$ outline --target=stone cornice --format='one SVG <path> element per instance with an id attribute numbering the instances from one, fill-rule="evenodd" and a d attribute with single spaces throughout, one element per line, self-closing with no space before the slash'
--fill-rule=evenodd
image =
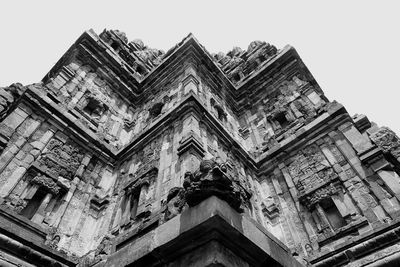
<path id="1" fill-rule="evenodd" d="M 294 133 L 280 142 L 273 148 L 265 152 L 256 159 L 257 164 L 259 168 L 259 175 L 269 172 L 285 159 L 288 151 L 295 151 L 302 146 L 309 142 L 314 138 L 328 132 L 328 130 L 336 129 L 340 125 L 351 120 L 350 116 L 342 105 L 336 102 L 327 112 L 325 112 L 308 124 L 303 126 Z"/>
<path id="2" fill-rule="evenodd" d="M 188 112 L 192 112 L 201 119 L 203 123 L 207 124 L 211 129 L 215 131 L 224 143 L 231 148 L 232 152 L 240 158 L 242 158 L 244 162 L 248 162 L 250 168 L 255 169 L 256 163 L 254 160 L 238 142 L 234 139 L 231 136 L 217 120 L 214 116 L 211 115 L 194 94 L 190 93 L 172 111 L 165 114 L 148 127 L 146 131 L 139 135 L 130 142 L 131 143 L 118 152 L 117 156 L 120 161 L 128 157 L 135 151 L 145 144 L 151 139 L 155 138 L 156 133 L 160 133 L 160 129 L 165 129 L 182 114 L 187 114 Z"/>
<path id="3" fill-rule="evenodd" d="M 296 149 L 303 145 L 312 138 L 319 135 L 323 132 L 336 127 L 344 122 L 351 121 L 351 118 L 343 106 L 337 103 L 331 105 L 330 109 L 318 117 L 308 124 L 300 128 L 293 134 L 279 143 L 273 148 L 265 152 L 257 158 L 253 158 L 240 143 L 231 136 L 222 125 L 203 105 L 196 95 L 191 92 L 172 110 L 165 114 L 155 121 L 143 132 L 138 135 L 126 146 L 119 150 L 103 142 L 88 128 L 77 119 L 77 117 L 60 106 L 47 96 L 45 91 L 35 87 L 40 85 L 29 85 L 23 98 L 32 108 L 36 108 L 40 114 L 40 112 L 48 114 L 62 128 L 70 132 L 78 140 L 81 145 L 88 147 L 101 158 L 112 164 L 125 159 L 159 134 L 163 129 L 167 129 L 182 114 L 193 112 L 204 123 L 217 133 L 223 143 L 239 158 L 260 175 L 269 171 L 277 165 L 285 156 L 285 151 Z"/>
<path id="4" fill-rule="evenodd" d="M 76 266 L 77 260 L 55 250 L 50 249 L 43 244 L 46 240 L 47 231 L 38 225 L 32 222 L 24 217 L 9 210 L 8 209 L 0 208 L 0 222 L 2 226 L 2 231 L 0 235 L 0 249 L 5 250 L 15 255 L 24 255 L 25 260 L 32 263 L 39 264 L 42 266 Z"/>
<path id="5" fill-rule="evenodd" d="M 382 227 L 367 232 L 357 237 L 355 237 L 337 246 L 334 251 L 323 253 L 310 259 L 310 263 L 314 266 L 334 266 L 343 265 L 388 246 L 395 243 L 399 242 L 400 238 L 400 219 L 398 218 L 389 225 L 382 225 Z"/>
<path id="6" fill-rule="evenodd" d="M 115 249 L 104 265 L 117 266 L 128 265 L 134 262 L 139 266 L 152 266 L 157 263 L 170 263 L 185 253 L 211 241 L 219 242 L 253 266 L 289 266 L 298 267 L 303 266 L 291 256 L 288 248 L 249 217 L 241 215 L 235 211 L 225 202 L 216 197 L 212 196 L 194 207 L 190 208 L 156 228 L 140 236 L 135 232 L 119 238 L 115 241 Z M 129 257 L 120 257 L 128 251 L 134 253 L 129 253 Z M 135 238 L 135 242 L 130 241 Z"/>
<path id="7" fill-rule="evenodd" d="M 96 155 L 112 164 L 115 159 L 116 150 L 111 146 L 103 142 L 90 130 L 83 124 L 71 113 L 56 103 L 50 98 L 47 96 L 46 91 L 40 88 L 36 88 L 36 85 L 29 85 L 23 97 L 23 101 L 31 108 L 35 110 L 40 114 L 46 114 L 55 126 L 69 133 L 71 137 L 75 138 L 79 144 L 85 147 L 89 147 Z"/>

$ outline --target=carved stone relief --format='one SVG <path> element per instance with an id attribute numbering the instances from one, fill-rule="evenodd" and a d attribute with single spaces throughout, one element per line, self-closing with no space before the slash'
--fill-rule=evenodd
<path id="1" fill-rule="evenodd" d="M 183 185 L 185 192 L 185 199 L 189 206 L 193 206 L 196 205 L 211 195 L 215 195 L 228 202 L 233 208 L 239 212 L 243 212 L 244 208 L 249 206 L 249 200 L 252 194 L 244 188 L 241 184 L 228 177 L 226 174 L 227 169 L 225 164 L 218 163 L 214 160 L 203 160 L 200 164 L 199 169 L 193 173 L 189 172 L 185 173 L 185 177 Z"/>
<path id="2" fill-rule="evenodd" d="M 276 55 L 277 50 L 274 46 L 269 44 L 265 42 L 257 41 L 253 41 L 248 47 L 247 52 L 238 47 L 233 48 L 233 50 L 229 51 L 226 55 L 221 52 L 213 56 L 216 61 L 218 66 L 227 74 L 231 81 L 235 83 L 239 83 L 252 73 L 260 68 L 263 64 Z"/>
<path id="3" fill-rule="evenodd" d="M 46 148 L 46 151 L 42 153 L 41 157 L 33 164 L 41 170 L 50 176 L 54 178 L 61 176 L 69 180 L 73 179 L 75 173 L 80 165 L 84 155 L 84 151 L 75 145 L 72 141 L 68 141 L 65 143 L 59 140 L 54 138 L 49 143 Z"/>
<path id="4" fill-rule="evenodd" d="M 393 131 L 386 127 L 381 127 L 377 132 L 373 133 L 370 137 L 371 140 L 386 153 L 391 153 L 397 160 L 400 156 L 400 140 L 396 134 Z"/>

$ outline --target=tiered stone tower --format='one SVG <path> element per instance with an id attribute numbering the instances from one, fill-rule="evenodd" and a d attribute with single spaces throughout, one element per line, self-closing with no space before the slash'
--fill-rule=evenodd
<path id="1" fill-rule="evenodd" d="M 99 35 L 91 30 L 83 33 L 40 83 L 26 86 L 15 84 L 0 90 L 0 266 L 298 266 L 310 264 L 316 266 L 396 266 L 400 260 L 400 178 L 400 141 L 393 132 L 370 123 L 365 116 L 350 117 L 342 105 L 328 100 L 293 47 L 287 46 L 280 50 L 267 43 L 259 41 L 252 42 L 246 50 L 235 48 L 226 54 L 211 55 L 191 34 L 166 53 L 148 47 L 140 40 L 129 41 L 123 32 L 105 30 Z"/>

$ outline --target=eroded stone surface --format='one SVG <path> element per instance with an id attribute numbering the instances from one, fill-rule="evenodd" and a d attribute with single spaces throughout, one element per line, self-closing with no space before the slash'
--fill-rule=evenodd
<path id="1" fill-rule="evenodd" d="M 92 31 L 85 32 L 40 83 L 26 86 L 15 84 L 0 89 L 0 201 L 5 230 L 19 229 L 20 240 L 28 240 L 31 245 L 15 244 L 11 235 L 0 238 L 20 251 L 29 251 L 29 258 L 7 252 L 0 261 L 13 261 L 42 266 L 58 262 L 63 266 L 102 266 L 111 258 L 119 256 L 123 265 L 131 264 L 130 259 L 153 254 L 157 244 L 147 245 L 157 231 L 169 231 L 163 238 L 182 234 L 172 227 L 182 214 L 190 214 L 210 196 L 217 196 L 247 219 L 241 228 L 249 233 L 263 231 L 286 245 L 285 257 L 292 253 L 302 264 L 368 266 L 368 260 L 379 262 L 396 257 L 400 208 L 400 184 L 399 139 L 390 129 L 377 127 L 364 116 L 351 117 L 339 103 L 328 100 L 294 49 L 289 47 L 279 50 L 264 41 L 253 41 L 246 50 L 235 48 L 226 54 L 210 55 L 191 34 L 166 53 L 147 47 L 139 38 L 130 42 L 122 31 L 106 30 L 99 35 Z M 221 258 L 219 264 L 247 265 L 249 260 L 241 256 L 233 263 Z M 168 260 L 182 265 L 193 257 L 188 254 Z M 251 242 L 262 248 L 265 244 L 259 236 L 250 234 Z M 138 249 L 131 255 L 120 253 L 132 244 Z M 45 248 L 41 253 L 34 249 L 41 246 Z"/>

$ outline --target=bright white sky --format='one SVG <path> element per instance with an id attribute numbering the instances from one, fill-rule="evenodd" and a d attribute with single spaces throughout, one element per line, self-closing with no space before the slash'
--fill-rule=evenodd
<path id="1" fill-rule="evenodd" d="M 148 45 L 166 51 L 181 40 L 191 31 L 209 52 L 229 51 L 234 45 L 246 48 L 252 40 L 264 40 L 280 48 L 287 44 L 293 45 L 330 100 L 336 100 L 345 105 L 350 114 L 365 114 L 380 125 L 387 125 L 400 134 L 400 121 L 397 116 L 399 104 L 400 52 L 400 4 L 399 0 L 387 1 L 311 1 L 306 0 L 300 1 L 195 1 L 92 1 L 35 1 L 4 1 L 1 5 L 0 26 L 0 87 L 16 82 L 27 84 L 40 81 L 50 69 L 79 36 L 83 31 L 92 28 L 99 34 L 104 28 L 125 31 L 129 40 L 140 38 Z"/>

